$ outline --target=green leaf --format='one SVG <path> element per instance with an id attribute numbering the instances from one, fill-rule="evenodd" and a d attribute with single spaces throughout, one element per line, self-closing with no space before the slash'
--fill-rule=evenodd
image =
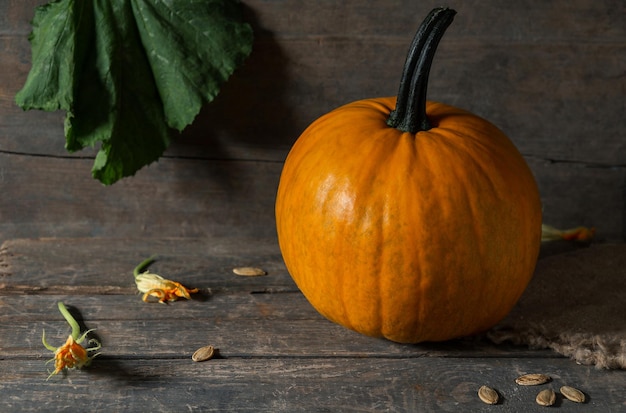
<path id="1" fill-rule="evenodd" d="M 81 70 L 81 64 L 90 39 L 86 34 L 93 25 L 91 7 L 90 2 L 76 1 L 55 1 L 48 4 L 37 7 L 32 23 L 33 31 L 29 38 L 32 51 L 32 67 L 22 90 L 16 94 L 16 103 L 25 110 L 36 109 L 51 111 L 60 109 L 71 110 L 73 99 L 73 92 L 77 85 L 77 75 Z"/>
<path id="2" fill-rule="evenodd" d="M 171 132 L 165 120 L 162 103 L 134 21 L 130 1 L 94 0 L 94 14 L 98 20 L 117 23 L 95 25 L 93 33 L 92 53 L 88 56 L 80 83 L 85 86 L 76 91 L 73 117 L 68 114 L 66 125 L 66 148 L 71 151 L 79 150 L 88 145 L 92 146 L 100 141 L 101 145 L 92 170 L 93 176 L 108 185 L 123 177 L 133 175 L 137 169 L 158 159 L 169 145 Z"/>
<path id="3" fill-rule="evenodd" d="M 238 23 L 233 17 L 239 15 L 238 3 L 220 0 L 176 0 L 162 1 L 137 0 L 132 2 L 134 12 L 142 41 L 153 71 L 157 87 L 162 98 L 168 125 L 179 130 L 191 123 L 199 111 L 204 99 L 211 100 L 216 96 L 222 83 L 226 81 L 242 61 L 242 56 L 250 54 L 252 38 L 249 26 Z M 171 90 L 182 90 L 186 93 L 170 94 Z M 242 54 L 241 43 L 246 44 Z"/>
<path id="4" fill-rule="evenodd" d="M 250 53 L 252 45 L 252 32 L 250 26 L 240 21 L 238 1 L 231 0 L 59 0 L 40 7 L 36 11 L 31 38 L 33 65 L 23 89 L 16 96 L 16 103 L 24 109 L 65 110 L 66 149 L 71 152 L 101 143 L 92 171 L 93 176 L 106 184 L 112 184 L 120 178 L 133 175 L 140 168 L 158 159 L 169 145 L 173 129 L 182 130 L 193 121 L 204 103 L 213 101 L 221 86 Z"/>

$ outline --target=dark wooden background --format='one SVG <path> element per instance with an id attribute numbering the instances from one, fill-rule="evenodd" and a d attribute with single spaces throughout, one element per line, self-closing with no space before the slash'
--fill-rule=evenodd
<path id="1" fill-rule="evenodd" d="M 14 104 L 14 95 L 22 86 L 30 67 L 30 48 L 27 39 L 34 10 L 43 0 L 0 0 L 0 241 L 28 237 L 188 237 L 225 236 L 235 233 L 242 237 L 274 237 L 274 199 L 283 161 L 291 144 L 310 122 L 331 109 L 357 99 L 395 94 L 405 55 L 415 29 L 431 8 L 441 5 L 441 1 L 369 1 L 243 0 L 244 16 L 254 27 L 256 38 L 252 56 L 223 89 L 217 100 L 207 107 L 159 161 L 132 177 L 106 188 L 89 176 L 94 150 L 70 155 L 64 151 L 63 113 L 24 112 Z M 626 38 L 625 2 L 621 0 L 563 0 L 471 1 L 451 0 L 446 3 L 459 13 L 443 40 L 432 70 L 429 98 L 465 108 L 487 118 L 504 130 L 523 153 L 538 180 L 544 204 L 545 222 L 560 227 L 587 225 L 597 227 L 599 238 L 623 241 L 626 237 L 626 127 L 625 98 Z"/>
<path id="2" fill-rule="evenodd" d="M 521 389 L 512 381 L 517 374 L 543 372 L 553 375 L 555 387 L 568 383 L 584 390 L 590 401 L 581 407 L 560 398 L 556 405 L 561 412 L 617 412 L 624 408 L 625 373 L 582 366 L 549 350 L 536 350 L 475 340 L 408 346 L 363 336 L 326 321 L 306 301 L 285 269 L 275 238 L 274 201 L 283 162 L 291 145 L 310 122 L 333 108 L 354 100 L 395 94 L 407 50 L 418 24 L 439 1 L 367 1 L 243 0 L 243 12 L 257 34 L 252 56 L 158 162 L 107 188 L 90 177 L 95 149 L 69 155 L 64 149 L 63 113 L 23 112 L 13 102 L 30 69 L 29 23 L 40 0 L 0 0 L 0 371 L 1 411 L 63 411 L 90 408 L 105 411 L 250 411 L 259 412 L 398 411 L 544 411 L 534 401 L 534 389 Z M 626 20 L 624 0 L 448 1 L 459 13 L 442 41 L 431 75 L 429 98 L 471 110 L 501 127 L 521 150 L 537 178 L 544 203 L 545 222 L 560 227 L 595 226 L 602 240 L 626 241 L 626 118 L 625 114 Z M 54 345 L 69 333 L 56 308 L 57 300 L 76 308 L 103 341 L 102 354 L 89 369 L 45 381 L 48 353 L 39 343 L 43 329 Z M 141 302 L 132 281 L 132 267 L 154 252 L 160 255 L 152 270 L 202 291 L 192 299 L 166 306 Z M 481 384 L 495 385 L 503 398 L 500 407 L 483 405 L 475 392 Z M 219 348 L 220 357 L 204 364 L 190 361 L 192 351 L 209 343 Z M 266 278 L 236 277 L 233 266 L 256 265 L 268 271 Z"/>

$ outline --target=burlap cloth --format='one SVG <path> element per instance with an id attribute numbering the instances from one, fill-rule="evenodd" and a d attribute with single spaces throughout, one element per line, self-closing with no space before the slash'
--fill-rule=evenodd
<path id="1" fill-rule="evenodd" d="M 538 262 L 534 277 L 513 311 L 500 323 L 486 334 L 495 343 L 509 342 L 534 348 L 549 348 L 582 364 L 609 369 L 626 369 L 626 244 L 595 244 L 566 252 L 556 251 L 549 252 L 550 248 L 559 248 L 559 244 L 546 243 L 542 249 L 542 256 Z"/>

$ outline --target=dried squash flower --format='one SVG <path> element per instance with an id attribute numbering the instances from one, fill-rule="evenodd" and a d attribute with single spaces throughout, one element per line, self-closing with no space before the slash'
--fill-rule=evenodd
<path id="1" fill-rule="evenodd" d="M 61 313 L 73 330 L 64 344 L 57 348 L 47 343 L 44 330 L 42 336 L 42 343 L 46 348 L 54 353 L 54 358 L 47 362 L 55 362 L 55 370 L 48 375 L 48 379 L 53 376 L 66 369 L 81 368 L 90 364 L 92 359 L 100 353 L 91 356 L 88 354 L 101 348 L 101 344 L 96 339 L 90 339 L 87 343 L 93 343 L 94 347 L 84 348 L 81 344 L 93 329 L 89 330 L 80 335 L 80 327 L 78 323 L 70 313 L 62 302 L 58 302 L 58 307 Z"/>
<path id="2" fill-rule="evenodd" d="M 588 242 L 592 240 L 595 234 L 595 228 L 580 227 L 564 230 L 560 230 L 549 225 L 543 224 L 542 227 L 542 242 L 565 239 L 563 240 L 574 241 Z"/>
<path id="3" fill-rule="evenodd" d="M 199 289 L 189 289 L 177 282 L 166 279 L 156 274 L 151 273 L 148 271 L 141 273 L 143 269 L 155 260 L 154 256 L 145 260 L 134 269 L 133 273 L 138 290 L 144 294 L 142 298 L 143 302 L 149 302 L 149 296 L 157 298 L 159 303 L 165 303 L 169 301 L 175 301 L 180 298 L 190 299 L 190 293 L 197 293 Z"/>

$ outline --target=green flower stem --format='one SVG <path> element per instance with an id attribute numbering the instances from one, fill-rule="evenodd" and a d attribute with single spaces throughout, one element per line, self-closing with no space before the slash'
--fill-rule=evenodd
<path id="1" fill-rule="evenodd" d="M 134 277 L 137 278 L 140 273 L 150 264 L 155 261 L 155 260 L 157 256 L 153 255 L 142 262 L 134 268 L 133 273 Z"/>
<path id="2" fill-rule="evenodd" d="M 70 313 L 62 302 L 58 302 L 58 306 L 59 310 L 72 329 L 72 336 L 74 340 L 78 340 L 80 337 L 80 327 L 78 323 Z"/>

